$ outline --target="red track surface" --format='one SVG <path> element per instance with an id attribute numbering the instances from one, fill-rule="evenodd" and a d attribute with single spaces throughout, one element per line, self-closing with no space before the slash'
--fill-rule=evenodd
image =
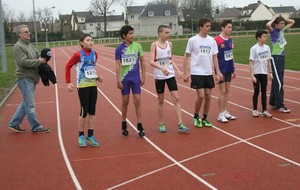
<path id="1" fill-rule="evenodd" d="M 233 80 L 230 95 L 228 110 L 238 118 L 225 124 L 217 122 L 217 88 L 214 89 L 209 118 L 215 127 L 198 129 L 193 127 L 192 118 L 195 96 L 195 92 L 185 83 L 178 78 L 180 100 L 183 113 L 183 122 L 190 127 L 190 134 L 181 134 L 177 132 L 175 114 L 169 94 L 166 92 L 165 113 L 165 121 L 168 131 L 165 135 L 158 132 L 157 105 L 153 76 L 153 69 L 147 64 L 146 84 L 143 86 L 142 101 L 143 125 L 147 136 L 143 139 L 139 138 L 134 128 L 129 128 L 129 137 L 121 136 L 121 118 L 120 114 L 121 96 L 116 86 L 115 72 L 114 49 L 95 44 L 94 48 L 99 54 L 97 72 L 104 77 L 104 82 L 98 85 L 99 89 L 96 118 L 95 136 L 102 145 L 98 148 L 91 147 L 81 148 L 77 145 L 78 129 L 79 100 L 76 92 L 71 93 L 67 92 L 64 80 L 64 67 L 70 57 L 79 47 L 66 47 L 53 49 L 53 57 L 50 63 L 56 72 L 59 84 L 45 87 L 40 83 L 37 87 L 35 102 L 38 118 L 43 125 L 51 129 L 50 134 L 32 134 L 26 118 L 22 126 L 26 130 L 26 134 L 19 134 L 8 129 L 8 123 L 21 99 L 20 90 L 16 90 L 0 110 L 0 154 L 0 185 L 1 189 L 114 189 L 240 189 L 300 189 L 300 128 L 300 72 L 285 71 L 285 104 L 293 111 L 289 114 L 279 113 L 270 109 L 273 119 L 255 118 L 251 116 L 253 88 L 249 76 L 248 65 L 236 65 L 237 71 L 237 78 Z M 131 124 L 136 125 L 136 119 L 133 104 L 131 99 L 128 112 L 128 119 Z M 175 60 L 182 69 L 182 57 L 175 57 Z M 74 67 L 72 73 L 73 83 L 75 80 Z M 149 54 L 146 52 L 146 61 L 149 62 Z M 269 83 L 268 94 L 270 89 Z"/>

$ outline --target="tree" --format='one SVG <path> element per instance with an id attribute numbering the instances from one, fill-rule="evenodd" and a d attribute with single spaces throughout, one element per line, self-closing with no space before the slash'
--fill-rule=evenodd
<path id="1" fill-rule="evenodd" d="M 200 19 L 198 18 L 205 17 L 212 18 L 212 11 L 213 9 L 212 4 L 212 0 L 182 0 L 181 3 L 181 7 L 180 7 L 184 16 L 185 16 L 185 19 Z M 186 15 L 190 15 L 190 18 L 186 18 Z"/>
<path id="2" fill-rule="evenodd" d="M 90 4 L 90 7 L 92 11 L 95 15 L 98 15 L 103 16 L 104 20 L 104 30 L 105 38 L 107 35 L 107 16 L 113 13 L 114 11 L 115 10 L 110 11 L 110 9 L 113 4 L 118 2 L 120 0 L 92 0 Z"/>

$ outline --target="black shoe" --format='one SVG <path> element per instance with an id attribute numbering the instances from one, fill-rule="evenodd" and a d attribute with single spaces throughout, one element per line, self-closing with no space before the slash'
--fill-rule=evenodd
<path id="1" fill-rule="evenodd" d="M 127 123 L 126 122 L 122 122 L 122 135 L 127 136 L 128 136 L 129 133 L 127 129 Z"/>
<path id="2" fill-rule="evenodd" d="M 39 126 L 38 128 L 31 132 L 36 133 L 46 133 L 50 132 L 50 129 L 48 128 L 44 128 L 43 126 Z"/>
<path id="3" fill-rule="evenodd" d="M 19 126 L 9 126 L 9 128 L 19 133 L 24 133 L 25 131 L 25 129 L 24 129 Z"/>
<path id="4" fill-rule="evenodd" d="M 138 125 L 137 130 L 140 132 L 138 133 L 140 137 L 144 137 L 145 135 L 144 130 L 142 126 L 143 125 Z"/>

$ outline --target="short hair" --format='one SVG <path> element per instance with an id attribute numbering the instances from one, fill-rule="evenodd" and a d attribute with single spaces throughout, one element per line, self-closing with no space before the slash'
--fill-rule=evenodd
<path id="1" fill-rule="evenodd" d="M 278 25 L 281 21 L 285 21 L 285 19 L 281 16 L 280 16 L 276 17 L 276 19 L 274 20 L 274 24 Z"/>
<path id="2" fill-rule="evenodd" d="M 255 37 L 257 41 L 259 37 L 260 39 L 263 34 L 268 34 L 268 32 L 264 30 L 257 30 L 255 34 Z"/>
<path id="3" fill-rule="evenodd" d="M 127 36 L 126 35 L 130 32 L 128 31 L 134 31 L 134 28 L 132 26 L 128 25 L 124 25 L 120 30 L 120 35 L 122 39 L 124 39 L 123 35 Z"/>
<path id="4" fill-rule="evenodd" d="M 79 39 L 79 43 L 85 41 L 83 40 L 87 37 L 91 37 L 91 38 L 93 37 L 89 34 L 86 34 L 82 35 Z M 81 44 L 79 45 L 82 47 L 83 47 Z"/>
<path id="5" fill-rule="evenodd" d="M 228 19 L 223 20 L 221 21 L 220 26 L 225 28 L 228 24 L 232 24 L 232 20 Z"/>
<path id="6" fill-rule="evenodd" d="M 200 18 L 199 21 L 199 26 L 201 27 L 205 26 L 203 25 L 208 22 L 211 23 L 211 20 L 208 18 L 202 17 L 204 18 Z"/>
<path id="7" fill-rule="evenodd" d="M 26 25 L 18 25 L 16 28 L 16 33 L 17 37 L 21 32 L 21 29 L 24 28 L 28 28 L 28 26 Z"/>
<path id="8" fill-rule="evenodd" d="M 169 28 L 167 25 L 159 25 L 157 32 L 160 33 L 164 30 L 162 29 Z"/>

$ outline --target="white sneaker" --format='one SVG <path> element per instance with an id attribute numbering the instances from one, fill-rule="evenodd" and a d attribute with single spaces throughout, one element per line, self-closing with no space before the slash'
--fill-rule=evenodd
<path id="1" fill-rule="evenodd" d="M 223 113 L 220 113 L 218 117 L 218 121 L 222 122 L 223 123 L 227 123 L 228 121 L 225 116 L 225 115 L 224 111 Z"/>
<path id="2" fill-rule="evenodd" d="M 268 118 L 272 118 L 272 116 L 269 112 L 265 110 L 265 111 L 262 112 L 262 116 Z"/>
<path id="3" fill-rule="evenodd" d="M 252 115 L 254 117 L 259 117 L 259 113 L 258 110 L 253 110 Z"/>
<path id="4" fill-rule="evenodd" d="M 224 114 L 225 112 L 225 118 L 228 120 L 235 120 L 236 118 L 236 117 L 232 115 L 226 110 L 225 110 Z"/>

